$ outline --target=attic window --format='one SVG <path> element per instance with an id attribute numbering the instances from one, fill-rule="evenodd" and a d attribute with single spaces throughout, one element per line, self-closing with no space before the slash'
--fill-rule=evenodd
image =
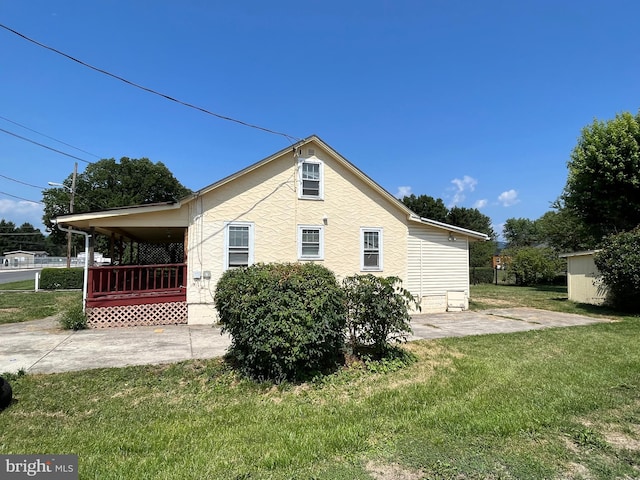
<path id="1" fill-rule="evenodd" d="M 300 162 L 299 173 L 299 198 L 308 199 L 323 199 L 323 164 L 321 161 L 314 159 L 304 159 Z"/>

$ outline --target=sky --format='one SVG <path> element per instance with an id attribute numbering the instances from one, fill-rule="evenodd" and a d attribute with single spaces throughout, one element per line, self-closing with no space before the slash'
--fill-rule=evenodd
<path id="1" fill-rule="evenodd" d="M 189 108 L 100 73 L 0 28 L 0 218 L 42 228 L 42 189 L 71 175 L 76 161 L 80 170 L 101 158 L 145 158 L 164 163 L 182 184 L 195 191 L 291 145 L 291 139 L 317 135 L 393 195 L 422 194 L 444 199 L 445 205 L 476 208 L 489 217 L 497 234 L 507 218 L 540 218 L 560 195 L 567 179 L 567 163 L 583 128 L 596 120 L 607 120 L 624 111 L 637 112 L 640 105 L 640 1 L 543 0 L 512 1 L 482 0 L 325 0 L 321 1 L 115 0 L 0 0 L 0 24 L 86 63 L 137 84 L 215 113 L 283 134 L 268 133 Z"/>

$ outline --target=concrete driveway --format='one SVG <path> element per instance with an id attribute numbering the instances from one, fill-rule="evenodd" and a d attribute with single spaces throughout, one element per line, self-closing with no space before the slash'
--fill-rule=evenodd
<path id="1" fill-rule="evenodd" d="M 133 365 L 169 363 L 189 359 L 201 359 L 222 356 L 230 343 L 229 335 L 221 335 L 220 328 L 209 326 L 185 326 L 140 327 L 86 330 L 76 332 L 61 330 L 54 318 L 13 324 L 0 325 L 0 372 L 16 372 L 22 368 L 29 373 L 48 373 Z M 409 339 L 414 340 L 514 332 L 547 328 L 586 325 L 611 320 L 525 308 L 508 308 L 482 311 L 416 315 L 412 321 L 413 334 Z"/>

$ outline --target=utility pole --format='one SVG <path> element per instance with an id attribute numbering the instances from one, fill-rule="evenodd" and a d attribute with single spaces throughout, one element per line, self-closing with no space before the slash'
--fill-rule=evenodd
<path id="1" fill-rule="evenodd" d="M 74 205 L 76 184 L 77 170 L 78 165 L 76 161 L 74 164 L 74 170 L 72 178 L 72 182 L 70 198 L 70 206 L 69 210 L 70 214 L 74 214 Z M 67 268 L 71 268 L 72 237 L 72 235 L 69 230 L 67 233 Z"/>

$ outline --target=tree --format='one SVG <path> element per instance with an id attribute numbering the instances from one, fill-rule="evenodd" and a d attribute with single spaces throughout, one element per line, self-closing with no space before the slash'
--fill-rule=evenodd
<path id="1" fill-rule="evenodd" d="M 603 241 L 601 251 L 595 254 L 594 261 L 600 273 L 600 278 L 607 288 L 608 296 L 607 301 L 614 307 L 635 312 L 639 311 L 637 301 L 640 296 L 640 226 L 631 231 L 609 236 Z"/>
<path id="2" fill-rule="evenodd" d="M 547 212 L 541 217 L 535 221 L 535 228 L 539 242 L 547 245 L 559 252 L 568 252 L 592 249 L 597 243 L 595 239 L 587 230 L 583 222 L 576 218 L 572 212 L 562 206 L 556 204 L 555 209 Z"/>
<path id="3" fill-rule="evenodd" d="M 81 213 L 125 206 L 175 201 L 189 194 L 190 190 L 183 186 L 161 162 L 153 163 L 148 158 L 134 159 L 124 157 L 117 161 L 113 159 L 104 159 L 88 165 L 84 171 L 77 176 L 75 192 L 75 213 Z M 72 174 L 63 182 L 66 188 L 51 188 L 43 191 L 44 214 L 43 219 L 45 225 L 51 229 L 51 236 L 57 245 L 66 242 L 66 234 L 53 227 L 51 219 L 69 213 L 69 205 Z"/>
<path id="4" fill-rule="evenodd" d="M 420 195 L 416 197 L 413 193 L 409 196 L 406 196 L 401 200 L 408 208 L 421 217 L 442 222 L 446 222 L 448 210 L 442 199 L 434 199 L 433 197 L 426 195 Z"/>
<path id="5" fill-rule="evenodd" d="M 0 254 L 7 251 L 22 250 L 28 250 L 32 251 L 37 250 L 42 251 L 46 251 L 51 255 L 57 254 L 57 251 L 50 251 L 47 244 L 47 238 L 42 234 L 40 230 L 35 228 L 29 223 L 25 222 L 20 227 L 16 227 L 14 223 L 10 221 L 8 222 L 3 219 L 0 222 Z"/>
<path id="6" fill-rule="evenodd" d="M 515 277 L 515 284 L 523 286 L 550 283 L 554 278 L 563 268 L 563 262 L 551 248 L 545 248 L 525 246 L 512 249 L 505 249 L 504 254 L 509 260 L 507 264 L 507 275 Z"/>
<path id="7" fill-rule="evenodd" d="M 507 248 L 528 247 L 536 245 L 538 242 L 538 236 L 535 222 L 525 218 L 510 218 L 506 220 L 503 229 L 503 235 L 507 243 Z"/>
<path id="8" fill-rule="evenodd" d="M 584 128 L 576 146 L 571 154 L 571 159 L 568 163 L 569 174 L 562 198 L 567 209 L 586 226 L 587 230 L 598 240 L 609 234 L 631 230 L 640 224 L 640 113 L 634 117 L 631 113 L 625 112 L 606 122 L 595 120 L 591 125 Z"/>

